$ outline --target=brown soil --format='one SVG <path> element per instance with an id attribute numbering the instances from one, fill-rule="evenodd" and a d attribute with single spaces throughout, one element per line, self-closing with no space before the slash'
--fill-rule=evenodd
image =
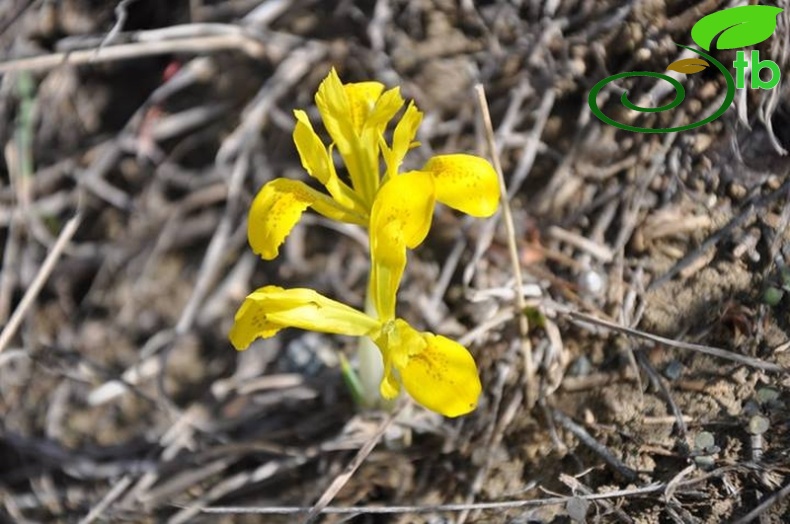
<path id="1" fill-rule="evenodd" d="M 440 208 L 427 242 L 414 252 L 400 294 L 399 314 L 421 328 L 468 341 L 481 372 L 485 392 L 474 414 L 450 421 L 408 405 L 319 518 L 326 522 L 736 522 L 788 522 L 790 362 L 790 270 L 789 160 L 776 149 L 790 146 L 790 107 L 784 82 L 773 92 L 747 91 L 723 117 L 703 127 L 671 135 L 631 133 L 606 125 L 589 113 L 586 94 L 598 80 L 620 71 L 661 71 L 678 57 L 697 19 L 726 5 L 716 1 L 407 2 L 124 1 L 121 32 L 116 32 L 116 3 L 73 0 L 60 2 L 6 2 L 0 9 L 0 41 L 5 49 L 0 99 L 4 160 L 0 174 L 0 324 L 7 324 L 41 271 L 47 279 L 0 358 L 0 519 L 18 522 L 296 522 L 296 508 L 312 506 L 387 418 L 383 413 L 357 412 L 342 381 L 337 352 L 353 355 L 352 339 L 292 331 L 236 354 L 226 338 L 235 310 L 249 291 L 265 284 L 307 286 L 359 307 L 363 302 L 368 257 L 355 232 L 339 232 L 314 217 L 299 225 L 274 263 L 258 260 L 246 244 L 246 211 L 258 187 L 275 176 L 304 178 L 291 138 L 293 108 L 313 109 L 313 94 L 332 65 L 346 82 L 372 79 L 399 86 L 427 114 L 410 167 L 418 166 L 434 152 L 487 152 L 472 86 L 481 82 L 487 92 L 511 199 L 532 327 L 528 335 L 537 375 L 527 378 L 518 326 L 512 314 L 513 273 L 504 223 L 473 220 Z M 718 105 L 725 81 L 708 71 L 684 79 L 688 100 L 672 114 L 640 115 L 638 124 L 657 127 L 698 120 Z M 758 47 L 788 73 L 787 12 L 773 38 Z M 81 222 L 50 272 L 43 263 L 76 212 Z M 162 42 L 167 52 L 146 54 L 142 36 Z M 628 84 L 636 99 L 655 85 L 641 79 Z M 619 115 L 617 90 L 602 103 L 608 115 Z M 18 60 L 31 56 L 53 59 L 37 68 Z M 451 255 L 460 237 L 465 241 L 459 260 Z M 186 47 L 182 30 L 200 47 Z M 132 56 L 112 55 L 128 44 Z M 732 51 L 718 57 L 731 64 Z"/>

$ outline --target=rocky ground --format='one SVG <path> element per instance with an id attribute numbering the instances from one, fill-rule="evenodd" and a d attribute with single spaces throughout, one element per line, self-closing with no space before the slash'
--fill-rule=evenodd
<path id="1" fill-rule="evenodd" d="M 0 137 L 4 151 L 0 183 L 0 325 L 0 509 L 4 520 L 19 522 L 296 522 L 340 479 L 344 482 L 319 518 L 323 522 L 786 522 L 790 517 L 789 392 L 790 172 L 790 108 L 784 81 L 773 91 L 742 90 L 724 116 L 697 129 L 671 134 L 638 134 L 606 125 L 592 115 L 586 97 L 595 82 L 620 71 L 662 71 L 681 56 L 692 26 L 702 16 L 731 5 L 720 1 L 331 1 L 235 0 L 163 2 L 152 0 L 35 2 L 18 0 L 0 4 Z M 265 284 L 309 287 L 361 307 L 368 268 L 364 234 L 352 228 L 335 228 L 315 215 L 302 221 L 275 262 L 262 262 L 246 246 L 246 211 L 258 187 L 275 176 L 305 178 L 291 140 L 294 107 L 314 113 L 314 91 L 333 65 L 345 81 L 377 80 L 400 89 L 426 113 L 411 168 L 438 152 L 489 153 L 473 85 L 485 86 L 514 219 L 515 235 L 509 235 L 502 216 L 477 221 L 439 207 L 429 239 L 413 255 L 401 291 L 400 314 L 417 326 L 465 341 L 479 363 L 484 393 L 476 412 L 452 421 L 409 405 L 395 418 L 356 410 L 340 375 L 338 354 L 353 355 L 354 341 L 292 330 L 237 355 L 226 338 L 236 309 L 248 291 Z M 700 120 L 722 101 L 726 85 L 715 69 L 683 78 L 688 98 L 674 112 L 638 115 L 638 124 L 655 127 Z M 790 75 L 790 19 L 783 12 L 775 36 L 757 47 Z M 529 333 L 522 337 L 514 303 L 513 240 L 523 275 Z M 624 81 L 635 95 L 662 97 L 653 78 Z M 622 114 L 613 88 L 598 98 L 607 114 Z M 730 65 L 734 52 L 720 51 L 717 59 Z M 352 474 L 346 469 L 357 457 L 365 459 Z"/>

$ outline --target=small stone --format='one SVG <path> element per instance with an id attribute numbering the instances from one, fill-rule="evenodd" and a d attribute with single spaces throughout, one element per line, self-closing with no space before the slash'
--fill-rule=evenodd
<path id="1" fill-rule="evenodd" d="M 682 374 L 683 369 L 683 365 L 679 361 L 675 360 L 671 360 L 664 369 L 663 373 L 666 378 L 672 381 L 677 380 Z"/>
<path id="2" fill-rule="evenodd" d="M 769 404 L 773 403 L 777 401 L 779 397 L 779 390 L 769 387 L 763 387 L 758 389 L 756 393 L 757 402 L 763 405 Z"/>
<path id="3" fill-rule="evenodd" d="M 566 504 L 566 510 L 570 519 L 574 522 L 582 523 L 586 522 L 586 515 L 590 505 L 590 501 L 579 497 L 571 497 Z"/>
<path id="4" fill-rule="evenodd" d="M 310 376 L 315 376 L 323 369 L 330 367 L 335 367 L 338 365 L 336 352 L 332 351 L 324 336 L 320 334 L 307 332 L 298 338 L 294 339 L 287 345 L 285 353 L 288 371 L 304 374 Z"/>
<path id="5" fill-rule="evenodd" d="M 592 270 L 586 270 L 581 272 L 577 279 L 577 283 L 580 289 L 585 293 L 593 296 L 597 296 L 601 294 L 605 287 L 605 279 L 598 271 Z"/>
<path id="6" fill-rule="evenodd" d="M 702 455 L 694 458 L 695 463 L 700 469 L 707 470 L 713 469 L 715 465 L 715 461 L 713 457 L 706 455 Z"/>
<path id="7" fill-rule="evenodd" d="M 748 192 L 745 186 L 741 184 L 737 183 L 732 183 L 729 187 L 729 196 L 735 199 L 740 199 L 746 196 L 747 192 Z"/>
<path id="8" fill-rule="evenodd" d="M 592 370 L 592 365 L 589 360 L 586 356 L 583 355 L 573 361 L 569 367 L 568 372 L 569 376 L 584 376 L 589 375 Z"/>
<path id="9" fill-rule="evenodd" d="M 757 401 L 750 399 L 744 403 L 741 413 L 744 416 L 750 417 L 759 414 L 761 411 L 760 405 Z"/>
<path id="10" fill-rule="evenodd" d="M 773 286 L 769 286 L 763 291 L 762 298 L 763 303 L 772 307 L 777 306 L 781 301 L 784 295 L 784 291 L 781 289 Z"/>
<path id="11" fill-rule="evenodd" d="M 754 415 L 749 421 L 748 428 L 748 432 L 753 435 L 761 435 L 765 433 L 769 429 L 770 425 L 770 421 L 765 417 L 761 415 Z"/>
<path id="12" fill-rule="evenodd" d="M 713 434 L 706 431 L 704 431 L 697 434 L 695 438 L 694 445 L 695 449 L 702 451 L 715 447 L 715 438 Z"/>
<path id="13" fill-rule="evenodd" d="M 713 141 L 713 136 L 705 134 L 698 134 L 694 143 L 694 151 L 699 154 L 707 150 L 710 146 Z"/>

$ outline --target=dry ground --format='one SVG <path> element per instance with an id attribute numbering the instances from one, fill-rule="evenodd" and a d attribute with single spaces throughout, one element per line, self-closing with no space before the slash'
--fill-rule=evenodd
<path id="1" fill-rule="evenodd" d="M 329 1 L 235 0 L 9 1 L 0 4 L 2 171 L 0 175 L 0 323 L 6 326 L 0 347 L 0 511 L 4 520 L 19 522 L 295 522 L 297 507 L 311 507 L 368 443 L 379 442 L 329 504 L 323 522 L 389 522 L 786 522 L 790 517 L 788 390 L 790 277 L 788 160 L 778 150 L 790 144 L 790 108 L 784 83 L 773 92 L 743 91 L 723 118 L 696 130 L 668 135 L 630 133 L 605 125 L 591 115 L 585 99 L 594 82 L 613 73 L 634 70 L 660 71 L 677 58 L 695 20 L 729 3 L 716 1 Z M 257 188 L 274 176 L 304 177 L 290 139 L 293 108 L 311 108 L 316 86 L 334 64 L 345 81 L 372 79 L 399 86 L 427 112 L 413 166 L 438 151 L 488 153 L 472 85 L 485 86 L 510 196 L 525 293 L 534 376 L 527 378 L 525 343 L 513 314 L 514 275 L 503 219 L 470 220 L 440 208 L 427 243 L 414 253 L 401 293 L 401 314 L 416 325 L 466 341 L 479 363 L 485 392 L 476 413 L 448 421 L 408 407 L 393 421 L 378 413 L 356 413 L 338 371 L 338 350 L 352 355 L 352 340 L 292 331 L 237 355 L 226 339 L 234 312 L 247 292 L 266 283 L 310 287 L 360 306 L 366 278 L 365 236 L 313 217 L 302 222 L 275 263 L 256 259 L 246 245 L 245 212 Z M 696 120 L 722 98 L 723 80 L 708 72 L 685 80 L 689 98 L 674 114 L 642 117 L 645 125 Z M 759 48 L 790 75 L 788 16 L 783 13 L 777 34 Z M 637 81 L 633 89 L 646 94 L 655 84 Z M 616 93 L 603 106 L 616 113 Z"/>

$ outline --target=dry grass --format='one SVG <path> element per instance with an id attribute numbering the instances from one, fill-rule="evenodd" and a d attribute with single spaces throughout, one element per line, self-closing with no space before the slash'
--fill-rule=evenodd
<path id="1" fill-rule="evenodd" d="M 1 8 L 0 110 L 4 165 L 0 179 L 0 324 L 0 512 L 6 521 L 283 522 L 314 518 L 326 522 L 682 522 L 782 522 L 788 516 L 788 299 L 767 305 L 763 290 L 788 286 L 790 199 L 786 91 L 738 94 L 737 109 L 696 130 L 662 136 L 622 132 L 596 120 L 585 103 L 588 90 L 597 80 L 621 70 L 660 70 L 677 58 L 694 22 L 724 2 L 462 2 L 381 0 L 363 3 L 266 0 L 98 3 L 75 1 L 6 3 Z M 360 306 L 366 279 L 366 236 L 311 216 L 298 226 L 276 262 L 257 261 L 246 245 L 245 213 L 256 190 L 274 176 L 304 177 L 290 139 L 293 108 L 311 108 L 315 88 L 333 64 L 346 82 L 373 78 L 400 87 L 427 113 L 411 168 L 437 151 L 496 152 L 507 191 L 507 212 L 482 222 L 439 209 L 428 241 L 414 253 L 401 292 L 401 315 L 416 325 L 454 337 L 473 350 L 485 390 L 478 411 L 457 421 L 444 420 L 405 402 L 395 415 L 356 412 L 341 381 L 337 352 L 350 352 L 350 340 L 294 331 L 235 354 L 226 338 L 234 312 L 247 292 L 266 283 L 313 287 L 333 297 Z M 689 99 L 676 114 L 647 116 L 644 125 L 694 119 L 719 103 L 722 81 L 703 74 L 685 80 Z M 764 47 L 789 72 L 786 36 Z M 488 133 L 473 87 L 485 88 L 492 125 Z M 647 83 L 633 86 L 642 94 L 658 89 Z M 616 113 L 614 90 L 603 106 Z"/>

